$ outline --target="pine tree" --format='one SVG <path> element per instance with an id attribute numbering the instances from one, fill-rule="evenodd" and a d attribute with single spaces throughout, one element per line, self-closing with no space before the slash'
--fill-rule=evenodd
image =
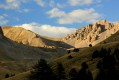
<path id="1" fill-rule="evenodd" d="M 69 80 L 77 80 L 77 74 L 78 74 L 75 68 L 72 68 L 69 73 Z"/>
<path id="2" fill-rule="evenodd" d="M 102 58 L 106 57 L 108 51 L 102 47 L 100 51 L 100 57 Z"/>
<path id="3" fill-rule="evenodd" d="M 65 80 L 66 78 L 65 71 L 63 66 L 62 63 L 57 63 L 57 76 L 58 80 Z"/>
<path id="4" fill-rule="evenodd" d="M 56 80 L 56 78 L 51 69 L 45 60 L 42 59 L 39 61 L 38 62 L 34 67 L 33 65 L 33 71 L 31 71 L 30 80 L 49 80 L 47 79 L 52 80 Z"/>
<path id="5" fill-rule="evenodd" d="M 99 52 L 98 50 L 97 50 L 93 52 L 92 57 L 93 58 L 95 58 L 100 57 Z"/>

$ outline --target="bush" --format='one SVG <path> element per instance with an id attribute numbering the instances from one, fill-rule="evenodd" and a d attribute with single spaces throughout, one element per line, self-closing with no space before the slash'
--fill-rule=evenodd
<path id="1" fill-rule="evenodd" d="M 70 54 L 68 57 L 68 59 L 72 59 L 73 58 Z"/>
<path id="2" fill-rule="evenodd" d="M 5 78 L 9 78 L 10 77 L 8 73 L 7 75 L 6 73 Z"/>
<path id="3" fill-rule="evenodd" d="M 76 48 L 72 51 L 75 52 L 79 52 L 79 49 Z"/>
<path id="4" fill-rule="evenodd" d="M 100 57 L 99 52 L 98 50 L 97 50 L 93 52 L 92 57 L 93 58 L 95 58 Z"/>

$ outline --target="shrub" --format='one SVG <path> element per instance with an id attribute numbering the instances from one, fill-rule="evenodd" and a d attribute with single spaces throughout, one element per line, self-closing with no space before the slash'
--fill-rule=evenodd
<path id="1" fill-rule="evenodd" d="M 5 78 L 9 78 L 10 77 L 8 73 L 7 75 L 6 73 Z"/>
<path id="2" fill-rule="evenodd" d="M 92 57 L 93 58 L 101 57 L 99 55 L 99 51 L 97 50 L 93 52 Z"/>
<path id="3" fill-rule="evenodd" d="M 68 59 L 72 59 L 73 58 L 70 54 L 68 57 Z"/>

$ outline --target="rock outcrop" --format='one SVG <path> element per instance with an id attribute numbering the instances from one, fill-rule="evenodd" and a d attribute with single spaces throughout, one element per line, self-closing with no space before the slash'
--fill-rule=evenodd
<path id="1" fill-rule="evenodd" d="M 0 25 L 0 39 L 4 37 L 3 31 Z"/>
<path id="2" fill-rule="evenodd" d="M 110 23 L 105 20 L 101 20 L 93 24 L 90 24 L 82 28 L 77 30 L 73 33 L 69 35 L 68 35 L 62 39 L 63 41 L 77 48 L 82 47 L 86 47 L 90 44 L 95 45 L 107 38 L 118 31 L 119 29 L 119 22 L 115 23 Z"/>

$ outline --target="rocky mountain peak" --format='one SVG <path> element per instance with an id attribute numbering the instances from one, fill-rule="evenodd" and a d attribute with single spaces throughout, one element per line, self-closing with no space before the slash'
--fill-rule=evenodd
<path id="1" fill-rule="evenodd" d="M 75 46 L 76 47 L 85 47 L 89 45 L 89 44 L 93 44 L 94 45 L 105 39 L 118 31 L 119 29 L 119 23 L 111 23 L 106 20 L 101 20 L 97 22 L 96 22 L 93 24 L 89 24 L 84 27 L 79 29 L 74 32 L 75 33 L 70 34 L 63 38 L 63 42 L 64 40 L 65 42 L 70 44 L 71 45 Z"/>

